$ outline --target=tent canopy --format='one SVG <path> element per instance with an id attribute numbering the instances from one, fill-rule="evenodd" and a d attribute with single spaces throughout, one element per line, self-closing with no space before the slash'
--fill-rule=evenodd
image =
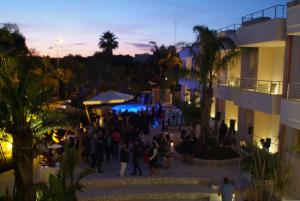
<path id="1" fill-rule="evenodd" d="M 83 102 L 84 105 L 92 105 L 109 104 L 114 104 L 123 103 L 131 100 L 135 97 L 134 96 L 127 94 L 119 92 L 113 91 L 106 91 L 108 92 L 103 92 L 94 97 L 89 100 Z"/>

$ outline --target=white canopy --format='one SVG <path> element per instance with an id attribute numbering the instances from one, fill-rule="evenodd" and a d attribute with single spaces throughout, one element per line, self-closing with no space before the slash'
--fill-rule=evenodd
<path id="1" fill-rule="evenodd" d="M 119 92 L 113 91 L 106 91 L 108 92 L 103 92 L 99 94 L 91 99 L 83 102 L 84 105 L 91 105 L 108 104 L 114 104 L 123 103 L 131 100 L 135 97 L 134 96 L 127 94 Z"/>

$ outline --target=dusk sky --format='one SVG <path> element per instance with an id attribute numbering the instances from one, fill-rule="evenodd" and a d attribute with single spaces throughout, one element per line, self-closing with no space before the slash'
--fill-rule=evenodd
<path id="1" fill-rule="evenodd" d="M 177 19 L 177 37 L 176 41 L 184 41 L 189 42 L 194 40 L 194 35 L 192 29 L 194 25 L 206 25 L 212 28 L 217 29 L 232 24 L 241 22 L 241 17 L 247 14 L 278 4 L 285 4 L 287 0 L 178 0 L 63 0 L 0 0 L 0 23 L 7 22 L 17 23 L 21 31 L 26 37 L 28 46 L 35 49 L 42 55 L 50 55 L 56 58 L 56 49 L 48 50 L 51 45 L 55 47 L 57 39 L 62 39 L 63 43 L 60 46 L 60 56 L 71 54 L 80 54 L 84 56 L 92 55 L 95 51 L 99 51 L 98 44 L 99 36 L 105 31 L 109 30 L 115 33 L 119 40 L 119 48 L 113 53 L 118 54 L 128 54 L 143 53 L 149 51 L 149 41 L 155 41 L 159 44 L 170 45 L 174 43 L 175 23 Z"/>

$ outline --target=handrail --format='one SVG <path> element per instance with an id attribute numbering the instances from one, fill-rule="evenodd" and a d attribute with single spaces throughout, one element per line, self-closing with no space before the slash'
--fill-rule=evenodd
<path id="1" fill-rule="evenodd" d="M 219 80 L 219 83 L 217 84 L 221 85 L 233 87 L 238 88 L 242 90 L 253 91 L 261 93 L 271 94 L 274 95 L 281 95 L 282 93 L 282 81 L 263 80 L 259 80 L 252 78 L 246 78 L 228 77 L 224 77 L 224 79 L 223 80 Z"/>
<path id="2" fill-rule="evenodd" d="M 216 31 L 220 32 L 224 32 L 232 30 L 235 31 L 241 27 L 241 24 L 232 24 L 221 28 Z"/>
<path id="3" fill-rule="evenodd" d="M 242 17 L 242 26 L 244 26 L 255 23 L 268 20 L 275 19 L 279 19 L 286 18 L 286 5 L 276 5 L 259 11 L 254 12 L 250 14 L 246 15 Z"/>

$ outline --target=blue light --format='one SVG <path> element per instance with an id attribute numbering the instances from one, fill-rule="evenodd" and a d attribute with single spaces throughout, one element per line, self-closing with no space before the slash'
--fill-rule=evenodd
<path id="1" fill-rule="evenodd" d="M 142 111 L 140 110 L 146 111 L 147 107 L 146 105 L 140 104 L 121 104 L 123 105 L 118 105 L 113 107 L 112 109 L 117 112 L 125 112 L 127 110 L 129 112 L 138 113 L 136 112 Z"/>

